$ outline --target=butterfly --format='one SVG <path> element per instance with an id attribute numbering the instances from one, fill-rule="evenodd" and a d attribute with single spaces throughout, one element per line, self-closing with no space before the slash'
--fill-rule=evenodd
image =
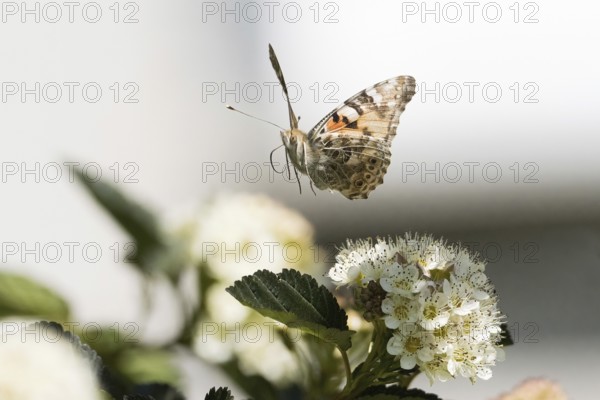
<path id="1" fill-rule="evenodd" d="M 291 160 L 296 176 L 298 171 L 309 177 L 311 184 L 322 190 L 326 189 L 339 192 L 348 199 L 366 199 L 373 190 L 382 183 L 391 159 L 390 145 L 396 133 L 400 115 L 415 93 L 415 79 L 410 76 L 398 76 L 378 83 L 357 93 L 327 115 L 306 134 L 298 128 L 298 120 L 291 106 L 287 87 L 279 62 L 271 45 L 269 45 L 269 57 L 287 101 L 290 125 L 290 129 L 281 131 L 281 136 L 287 157 Z"/>

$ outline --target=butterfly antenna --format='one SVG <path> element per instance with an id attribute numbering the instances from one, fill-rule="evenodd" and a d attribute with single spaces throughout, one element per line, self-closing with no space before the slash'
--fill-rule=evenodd
<path id="1" fill-rule="evenodd" d="M 273 161 L 273 153 L 280 148 L 283 147 L 283 144 L 282 144 L 271 151 L 270 156 L 270 163 L 272 168 L 275 173 L 282 174 L 284 173 L 284 170 L 278 171 L 275 167 Z M 287 157 L 287 151 L 286 153 L 286 159 Z"/>
<path id="2" fill-rule="evenodd" d="M 313 182 L 311 178 L 310 183 L 310 188 L 314 195 L 317 196 L 317 193 L 315 192 Z"/>
<path id="3" fill-rule="evenodd" d="M 264 122 L 279 128 L 280 130 L 285 131 L 287 130 L 276 124 L 271 122 L 264 119 L 262 119 L 236 109 L 229 105 L 226 105 L 226 108 L 230 110 L 235 111 L 251 118 Z"/>
<path id="4" fill-rule="evenodd" d="M 293 111 L 289 97 L 287 86 L 283 75 L 281 67 L 274 51 L 271 45 L 269 43 L 269 56 L 272 66 L 281 85 L 287 101 L 290 123 L 291 129 L 295 129 L 298 128 L 298 119 L 295 115 Z"/>

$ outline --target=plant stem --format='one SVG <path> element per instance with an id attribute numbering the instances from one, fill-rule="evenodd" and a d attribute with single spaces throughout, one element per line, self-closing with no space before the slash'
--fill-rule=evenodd
<path id="1" fill-rule="evenodd" d="M 350 387 L 352 383 L 352 374 L 350 364 L 347 353 L 346 351 L 341 349 L 342 348 L 337 348 L 339 349 L 342 356 L 343 361 L 346 374 L 347 381 L 346 383 L 346 387 Z"/>

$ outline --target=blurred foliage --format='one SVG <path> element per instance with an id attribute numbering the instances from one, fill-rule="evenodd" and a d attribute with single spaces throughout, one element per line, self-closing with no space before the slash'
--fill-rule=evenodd
<path id="1" fill-rule="evenodd" d="M 181 270 L 185 265 L 184 250 L 185 245 L 175 238 L 164 233 L 158 220 L 151 212 L 138 203 L 128 198 L 114 186 L 101 180 L 93 181 L 80 171 L 76 169 L 76 175 L 92 196 L 114 219 L 131 237 L 136 242 L 136 251 L 132 254 L 128 255 L 129 261 L 138 266 L 141 272 L 147 274 L 164 273 L 175 282 Z"/>
<path id="2" fill-rule="evenodd" d="M 115 360 L 115 366 L 124 376 L 128 377 L 134 382 L 159 382 L 168 383 L 174 386 L 179 385 L 180 376 L 173 362 L 171 355 L 168 351 L 163 349 L 146 347 L 142 348 L 138 347 L 124 349 Z"/>
<path id="3" fill-rule="evenodd" d="M 56 293 L 44 286 L 33 281 L 32 279 L 22 276 L 5 272 L 0 272 L 0 318 L 11 316 L 36 317 L 43 319 L 62 321 L 66 320 L 69 315 L 69 308 L 66 302 Z"/>

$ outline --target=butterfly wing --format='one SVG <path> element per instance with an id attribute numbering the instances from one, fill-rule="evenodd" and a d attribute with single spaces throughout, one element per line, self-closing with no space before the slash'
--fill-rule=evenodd
<path id="1" fill-rule="evenodd" d="M 275 72 L 286 98 L 287 103 L 290 122 L 290 129 L 294 129 L 298 128 L 298 119 L 295 114 L 291 106 L 291 103 L 289 99 L 288 89 L 285 81 L 281 67 L 274 50 L 272 46 L 269 43 L 269 57 L 273 68 Z"/>
<path id="2" fill-rule="evenodd" d="M 383 182 L 383 178 L 390 163 L 391 153 L 387 142 L 374 138 L 355 135 L 346 135 L 339 137 L 332 135 L 326 135 L 323 139 L 318 162 L 307 164 L 308 175 L 319 189 L 328 189 L 338 191 L 349 199 L 366 199 L 370 192 Z"/>
<path id="3" fill-rule="evenodd" d="M 370 192 L 383 182 L 383 177 L 387 171 L 391 159 L 390 144 L 395 135 L 400 116 L 415 92 L 415 79 L 409 76 L 399 76 L 376 84 L 354 95 L 320 121 L 308 134 L 309 140 L 314 147 L 319 149 L 319 157 L 308 164 L 308 173 L 318 188 L 336 190 L 349 199 L 367 198 Z"/>

